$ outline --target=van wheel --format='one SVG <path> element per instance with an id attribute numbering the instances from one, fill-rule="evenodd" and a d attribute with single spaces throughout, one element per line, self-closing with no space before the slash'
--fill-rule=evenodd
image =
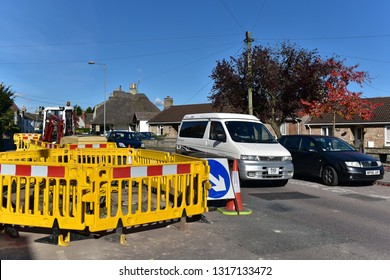
<path id="1" fill-rule="evenodd" d="M 330 166 L 326 166 L 323 171 L 322 174 L 322 180 L 324 184 L 330 186 L 334 186 L 338 185 L 338 177 L 337 173 L 334 168 Z"/>

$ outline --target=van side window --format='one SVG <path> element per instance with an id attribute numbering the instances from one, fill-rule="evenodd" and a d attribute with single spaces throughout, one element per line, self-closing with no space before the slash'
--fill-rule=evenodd
<path id="1" fill-rule="evenodd" d="M 195 138 L 203 138 L 204 134 L 208 121 L 192 121 L 190 122 L 182 122 L 180 131 L 179 135 L 180 137 Z"/>
<path id="2" fill-rule="evenodd" d="M 212 121 L 210 127 L 210 139 L 213 140 L 221 141 L 221 139 L 226 139 L 226 135 L 223 127 L 221 123 L 220 122 Z"/>

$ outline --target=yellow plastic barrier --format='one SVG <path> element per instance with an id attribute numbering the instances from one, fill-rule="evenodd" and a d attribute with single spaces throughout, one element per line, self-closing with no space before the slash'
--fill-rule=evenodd
<path id="1" fill-rule="evenodd" d="M 25 146 L 24 150 L 30 150 L 47 149 L 56 149 L 60 147 L 59 144 L 53 143 L 44 142 L 38 139 L 28 139 L 30 140 L 25 141 L 24 148 Z M 18 148 L 17 150 L 19 150 Z"/>
<path id="2" fill-rule="evenodd" d="M 29 147 L 32 139 L 36 141 L 40 139 L 41 135 L 42 134 L 34 133 L 15 133 L 13 137 L 15 146 L 17 150 L 23 150 L 31 148 Z"/>
<path id="3" fill-rule="evenodd" d="M 78 185 L 80 178 L 77 178 L 77 166 L 46 165 L 35 163 L 34 165 L 20 164 L 0 164 L 0 190 L 3 196 L 0 202 L 0 223 L 7 224 L 51 228 L 56 219 L 62 228 L 83 230 L 86 225 L 80 222 L 81 204 L 75 200 L 81 197 L 83 192 L 88 192 L 86 189 Z"/>
<path id="4" fill-rule="evenodd" d="M 62 148 L 69 149 L 94 148 L 94 149 L 115 148 L 117 147 L 115 142 L 107 142 L 106 137 L 100 136 L 81 135 L 67 136 L 63 137 L 60 144 L 44 142 L 40 140 L 41 134 L 31 133 L 15 133 L 14 136 L 14 141 L 17 151 L 22 150 L 29 150 L 52 149 Z"/>
<path id="5" fill-rule="evenodd" d="M 201 214 L 207 211 L 207 202 L 208 190 L 211 186 L 209 179 L 209 167 L 206 160 L 149 150 L 119 149 L 92 149 L 45 149 L 0 153 L 0 191 L 2 195 L 0 202 L 0 223 L 33 227 L 56 228 L 68 232 L 68 237 L 60 234 L 58 244 L 65 245 L 70 240 L 69 235 L 71 230 L 88 230 L 92 232 L 111 230 L 121 227 L 128 227 Z"/>

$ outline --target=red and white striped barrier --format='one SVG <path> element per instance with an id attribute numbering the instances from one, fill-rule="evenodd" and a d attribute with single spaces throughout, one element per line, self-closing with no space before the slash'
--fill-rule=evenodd
<path id="1" fill-rule="evenodd" d="M 72 149 L 89 148 L 107 148 L 107 144 L 71 144 L 70 143 L 69 148 Z"/>
<path id="2" fill-rule="evenodd" d="M 24 176 L 50 177 L 65 178 L 65 166 L 34 166 L 30 165 L 12 164 L 0 164 L 0 175 Z"/>
<path id="3" fill-rule="evenodd" d="M 130 178 L 142 177 L 153 176 L 162 176 L 173 175 L 186 174 L 191 173 L 191 164 L 167 164 L 165 165 L 143 166 L 119 167 L 113 168 L 113 179 Z"/>

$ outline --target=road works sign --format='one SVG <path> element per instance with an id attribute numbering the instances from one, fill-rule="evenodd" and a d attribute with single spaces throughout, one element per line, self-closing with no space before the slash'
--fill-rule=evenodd
<path id="1" fill-rule="evenodd" d="M 212 187 L 209 191 L 208 200 L 222 199 L 230 199 L 234 198 L 234 194 L 232 186 L 230 174 L 229 170 L 228 161 L 226 158 L 208 158 L 208 163 L 210 167 L 210 172 L 209 179 Z"/>

